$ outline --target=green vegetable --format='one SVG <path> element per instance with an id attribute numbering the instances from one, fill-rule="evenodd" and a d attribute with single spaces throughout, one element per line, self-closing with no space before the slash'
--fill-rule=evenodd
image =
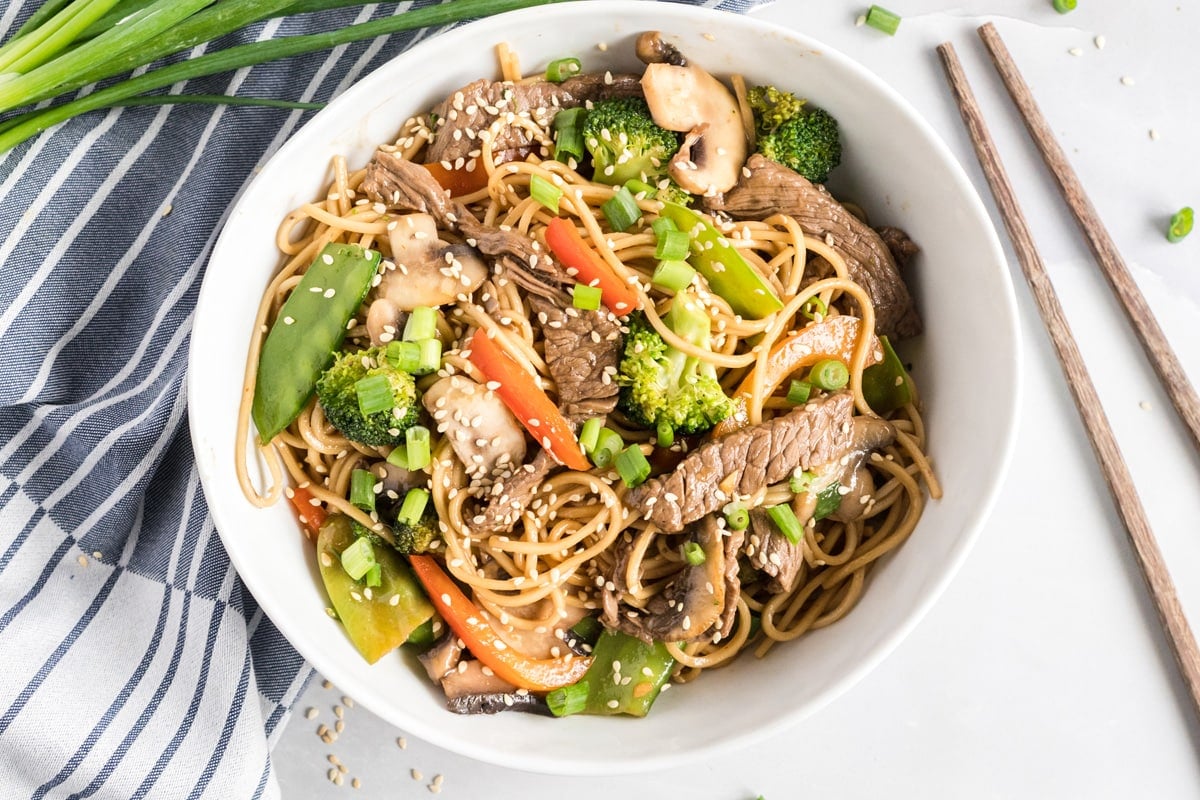
<path id="1" fill-rule="evenodd" d="M 841 146 L 837 121 L 823 109 L 814 109 L 809 112 L 788 120 L 772 133 L 758 138 L 757 151 L 767 158 L 791 169 L 813 182 L 821 183 L 826 180 L 830 171 L 841 162 Z"/>
<path id="2" fill-rule="evenodd" d="M 530 179 L 530 196 L 541 205 L 557 214 L 559 210 L 559 204 L 563 193 L 562 189 L 539 175 L 533 175 Z"/>
<path id="3" fill-rule="evenodd" d="M 431 494 L 425 489 L 417 487 L 409 490 L 406 494 L 400 510 L 397 515 L 397 524 L 402 525 L 413 526 L 418 524 L 425 514 L 426 509 Z"/>
<path id="4" fill-rule="evenodd" d="M 432 307 L 424 306 L 419 306 L 412 309 L 406 322 L 402 337 L 404 341 L 412 341 L 417 342 L 435 337 L 437 332 L 438 310 Z"/>
<path id="5" fill-rule="evenodd" d="M 421 626 L 432 618 L 434 610 L 402 557 L 386 547 L 373 547 L 373 557 L 380 568 L 379 587 L 367 587 L 353 579 L 342 566 L 342 554 L 360 541 L 370 543 L 366 538 L 356 539 L 349 518 L 336 514 L 329 517 L 320 530 L 317 543 L 317 558 L 323 581 L 332 606 L 353 644 L 369 663 L 374 663 L 384 655 L 405 642 Z"/>
<path id="6" fill-rule="evenodd" d="M 390 384 L 386 376 L 382 375 L 373 375 L 359 380 L 355 383 L 355 389 L 358 400 L 360 411 L 364 416 L 383 411 L 389 411 L 393 406 L 393 399 Z"/>
<path id="7" fill-rule="evenodd" d="M 674 431 L 670 420 L 659 420 L 656 430 L 655 442 L 657 446 L 667 448 L 672 446 L 675 438 Z"/>
<path id="8" fill-rule="evenodd" d="M 734 405 L 721 388 L 713 365 L 689 356 L 666 343 L 642 315 L 631 315 L 622 358 L 618 369 L 617 382 L 621 387 L 619 405 L 631 422 L 662 434 L 665 428 L 675 434 L 690 434 L 705 432 L 734 412 Z M 676 294 L 664 321 L 673 332 L 696 347 L 711 349 L 711 324 L 708 316 L 690 292 L 682 290 Z"/>
<path id="9" fill-rule="evenodd" d="M 435 338 L 429 338 L 418 341 L 418 348 L 419 356 L 416 370 L 411 373 L 418 376 L 435 372 L 441 367 L 442 353 L 442 345 L 440 340 Z"/>
<path id="10" fill-rule="evenodd" d="M 582 64 L 578 58 L 570 57 L 555 60 L 549 63 L 545 75 L 547 80 L 554 82 L 561 82 L 572 76 L 579 74 L 582 69 Z"/>
<path id="11" fill-rule="evenodd" d="M 684 545 L 682 550 L 684 558 L 689 565 L 694 566 L 699 566 L 705 563 L 706 559 L 706 555 L 701 545 L 695 541 L 689 541 Z"/>
<path id="12" fill-rule="evenodd" d="M 679 230 L 689 233 L 691 244 L 691 255 L 687 262 L 707 280 L 712 291 L 727 301 L 735 313 L 745 318 L 759 319 L 781 309 L 783 305 L 771 286 L 730 243 L 727 239 L 697 213 L 683 206 L 669 202 L 664 204 L 661 215 L 672 220 Z"/>
<path id="13" fill-rule="evenodd" d="M 560 111 L 555 116 L 552 126 L 554 130 L 555 148 L 555 159 L 563 163 L 569 163 L 568 159 L 573 159 L 577 162 L 581 160 L 585 151 L 583 137 L 583 119 L 586 115 L 586 109 L 581 106 Z"/>
<path id="14" fill-rule="evenodd" d="M 284 303 L 263 344 L 259 360 L 252 414 L 262 442 L 267 443 L 295 419 L 311 397 L 321 374 L 334 359 L 333 353 L 340 347 L 349 321 L 365 297 L 380 260 L 378 251 L 366 251 L 355 245 L 330 244 L 325 247 Z M 351 382 L 349 400 L 357 408 L 357 398 Z"/>
<path id="15" fill-rule="evenodd" d="M 817 476 L 815 472 L 809 471 L 804 471 L 798 474 L 793 474 L 789 479 L 789 488 L 795 494 L 799 494 L 807 490 L 813 481 Z"/>
<path id="16" fill-rule="evenodd" d="M 679 147 L 678 135 L 655 124 L 645 101 L 640 98 L 616 98 L 596 102 L 587 114 L 583 124 L 583 140 L 594 166 L 594 181 L 615 185 L 634 179 L 654 184 L 667 177 L 668 164 Z"/>
<path id="17" fill-rule="evenodd" d="M 155 69 L 79 98 L 42 110 L 35 110 L 15 118 L 0 135 L 0 154 L 63 120 L 92 110 L 110 107 L 118 102 L 182 81 L 315 51 L 326 50 L 339 45 L 413 29 L 446 24 L 559 0 L 455 0 L 321 33 L 257 42 L 209 52 L 201 56 Z M 105 78 L 117 76 L 170 54 L 186 50 L 282 12 L 299 13 L 343 5 L 342 0 L 221 0 L 177 23 L 155 36 L 146 36 L 120 49 L 112 46 L 94 49 L 86 62 L 74 64 L 66 75 L 57 58 L 47 63 L 36 87 L 30 85 L 10 108 L 31 105 L 45 99 L 65 94 Z M 175 0 L 159 0 L 167 6 L 166 13 L 175 13 L 184 4 Z M 24 34 L 35 34 L 38 28 L 29 28 Z M 124 25 L 111 30 L 128 32 Z"/>
<path id="18" fill-rule="evenodd" d="M 415 629 L 405 642 L 405 645 L 413 646 L 417 650 L 422 652 L 434 643 L 436 636 L 434 632 L 434 618 L 431 618 Z"/>
<path id="19" fill-rule="evenodd" d="M 614 193 L 613 197 L 603 203 L 601 209 L 613 230 L 623 232 L 629 229 L 641 219 L 641 211 L 629 188 L 622 186 Z"/>
<path id="20" fill-rule="evenodd" d="M 597 286 L 589 286 L 578 282 L 573 288 L 572 294 L 574 307 L 585 310 L 596 310 L 600 308 L 602 297 L 602 290 Z"/>
<path id="21" fill-rule="evenodd" d="M 589 645 L 594 645 L 604 629 L 598 618 L 594 616 L 586 616 L 570 628 L 570 633 L 576 638 Z"/>
<path id="22" fill-rule="evenodd" d="M 816 320 L 818 316 L 822 317 L 826 316 L 828 312 L 828 308 L 825 302 L 818 296 L 814 296 L 806 300 L 800 309 L 800 313 L 807 318 L 811 320 Z"/>
<path id="23" fill-rule="evenodd" d="M 666 231 L 658 237 L 655 253 L 656 258 L 668 261 L 678 261 L 686 258 L 690 250 L 690 240 L 686 232 L 675 230 L 673 231 Z"/>
<path id="24" fill-rule="evenodd" d="M 590 690 L 589 684 L 586 679 L 574 684 L 556 689 L 548 693 L 546 697 L 546 702 L 552 714 L 557 717 L 567 716 L 585 711 Z"/>
<path id="25" fill-rule="evenodd" d="M 842 501 L 841 484 L 836 481 L 818 492 L 816 505 L 813 514 L 813 519 L 819 521 L 836 512 Z"/>
<path id="26" fill-rule="evenodd" d="M 895 35 L 901 20 L 900 16 L 877 5 L 872 5 L 866 16 L 866 24 L 889 35 Z M 1075 0 L 1067 0 L 1073 6 Z M 1055 0 L 1056 7 L 1061 0 Z"/>
<path id="27" fill-rule="evenodd" d="M 608 428 L 604 427 L 599 430 L 595 447 L 589 454 L 596 467 L 605 469 L 610 466 L 624 447 L 624 443 L 620 435 Z"/>
<path id="28" fill-rule="evenodd" d="M 747 91 L 747 99 L 752 111 L 758 136 L 765 136 L 774 132 L 785 122 L 803 113 L 806 101 L 789 92 L 769 85 L 765 86 L 754 86 Z"/>
<path id="29" fill-rule="evenodd" d="M 387 344 L 386 357 L 392 366 L 402 371 L 415 374 L 420 365 L 420 346 L 417 342 L 393 340 Z"/>
<path id="30" fill-rule="evenodd" d="M 1174 214 L 1171 219 L 1167 234 L 1168 241 L 1173 243 L 1181 241 L 1184 238 L 1191 232 L 1194 222 L 1194 213 L 1192 207 L 1184 207 Z"/>
<path id="31" fill-rule="evenodd" d="M 1056 11 L 1061 14 L 1064 14 L 1074 10 L 1077 5 L 1077 0 L 1053 0 L 1053 6 Z"/>
<path id="32" fill-rule="evenodd" d="M 405 445 L 407 465 L 406 469 L 416 471 L 425 469 L 431 461 L 431 435 L 429 429 L 420 425 L 414 425 L 405 430 Z"/>
<path id="33" fill-rule="evenodd" d="M 881 361 L 864 370 L 862 377 L 862 390 L 864 398 L 872 410 L 881 415 L 885 415 L 912 401 L 914 396 L 912 383 L 905 368 L 886 336 L 879 336 L 885 358 Z"/>
<path id="34" fill-rule="evenodd" d="M 596 447 L 601 429 L 603 428 L 604 417 L 595 416 L 586 420 L 581 428 L 579 436 L 579 443 L 581 448 L 586 453 L 591 453 Z"/>
<path id="35" fill-rule="evenodd" d="M 558 695 L 550 710 L 557 708 L 565 713 L 581 713 L 595 715 L 611 715 L 624 714 L 641 717 L 646 715 L 673 671 L 676 662 L 662 642 L 648 644 L 635 637 L 612 630 L 603 630 L 593 649 L 593 662 L 584 678 L 574 686 L 584 687 L 587 702 L 580 709 L 577 698 L 582 690 L 574 689 Z M 622 680 L 614 681 L 614 676 L 619 676 Z M 627 684 L 623 677 L 632 678 Z"/>
<path id="36" fill-rule="evenodd" d="M 419 410 L 418 392 L 412 375 L 394 368 L 384 354 L 384 348 L 370 348 L 366 350 L 342 354 L 317 380 L 316 387 L 317 396 L 326 417 L 342 434 L 352 441 L 370 445 L 397 445 L 404 441 L 404 431 L 417 422 Z M 392 409 L 364 415 L 359 406 L 356 385 L 360 379 L 376 375 L 384 376 L 392 389 L 393 403 Z"/>
<path id="37" fill-rule="evenodd" d="M 785 503 L 765 509 L 780 530 L 792 544 L 798 544 L 803 537 L 803 529 L 791 506 Z"/>
<path id="38" fill-rule="evenodd" d="M 849 379 L 849 371 L 845 363 L 837 359 L 822 359 L 812 366 L 808 375 L 808 382 L 818 388 L 828 391 L 834 391 L 845 387 Z"/>
<path id="39" fill-rule="evenodd" d="M 790 384 L 786 399 L 793 405 L 801 405 L 809 401 L 813 387 L 812 384 L 805 381 L 796 380 L 792 380 Z"/>
<path id="40" fill-rule="evenodd" d="M 680 291 L 689 286 L 697 273 L 687 262 L 676 260 L 666 260 L 660 262 L 656 268 L 651 280 L 654 285 L 676 292 Z"/>
<path id="41" fill-rule="evenodd" d="M 362 579 L 365 575 L 377 565 L 372 546 L 368 538 L 358 538 L 341 552 L 340 560 L 343 570 L 354 580 Z"/>
<path id="42" fill-rule="evenodd" d="M 649 477 L 651 470 L 649 463 L 638 445 L 630 445 L 615 458 L 615 465 L 618 473 L 626 485 L 631 488 L 638 486 Z"/>
<path id="43" fill-rule="evenodd" d="M 391 528 L 394 541 L 393 547 L 395 551 L 404 554 L 424 553 L 429 552 L 436 541 L 441 539 L 439 520 L 433 506 L 427 502 L 416 521 L 399 520 Z"/>
<path id="44" fill-rule="evenodd" d="M 748 527 L 750 521 L 749 512 L 744 506 L 738 503 L 731 503 L 723 509 L 725 519 L 728 528 L 735 531 L 744 530 Z"/>
<path id="45" fill-rule="evenodd" d="M 368 470 L 356 469 L 351 472 L 351 483 L 349 497 L 351 504 L 366 511 L 375 511 L 375 501 L 376 497 L 374 489 L 377 482 L 375 476 Z"/>

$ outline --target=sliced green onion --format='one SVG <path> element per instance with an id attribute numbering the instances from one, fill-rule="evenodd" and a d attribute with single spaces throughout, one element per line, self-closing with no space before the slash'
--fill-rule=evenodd
<path id="1" fill-rule="evenodd" d="M 1077 0 L 1053 0 L 1053 6 L 1056 11 L 1061 14 L 1064 14 L 1074 10 L 1077 6 Z"/>
<path id="2" fill-rule="evenodd" d="M 814 296 L 806 300 L 800 309 L 800 313 L 808 319 L 815 320 L 818 316 L 822 317 L 826 316 L 828 312 L 828 308 L 825 302 L 818 296 Z"/>
<path id="3" fill-rule="evenodd" d="M 678 261 L 686 258 L 690 250 L 690 237 L 686 232 L 675 230 L 673 231 L 665 231 L 658 237 L 655 253 L 656 258 L 669 261 Z"/>
<path id="4" fill-rule="evenodd" d="M 409 490 L 406 494 L 400 510 L 397 515 L 397 522 L 411 526 L 416 525 L 420 520 L 425 511 L 430 495 L 426 489 L 417 487 Z"/>
<path id="5" fill-rule="evenodd" d="M 553 60 L 547 67 L 545 75 L 547 80 L 557 83 L 561 82 L 573 76 L 580 74 L 582 70 L 582 64 L 578 58 L 570 57 Z"/>
<path id="6" fill-rule="evenodd" d="M 407 470 L 423 470 L 431 462 L 430 432 L 428 428 L 420 425 L 413 425 L 405 431 L 406 455 L 408 463 Z"/>
<path id="7" fill-rule="evenodd" d="M 533 199 L 556 214 L 559 212 L 559 204 L 563 194 L 562 189 L 539 175 L 531 175 L 529 187 L 530 195 Z"/>
<path id="8" fill-rule="evenodd" d="M 678 293 L 690 285 L 695 276 L 696 272 L 686 261 L 673 260 L 660 262 L 652 276 L 652 284 Z"/>
<path id="9" fill-rule="evenodd" d="M 582 680 L 577 683 L 553 690 L 546 695 L 546 703 L 554 717 L 561 717 L 579 713 L 585 710 L 589 694 L 589 685 L 586 680 Z"/>
<path id="10" fill-rule="evenodd" d="M 651 223 L 651 227 L 656 237 L 661 238 L 667 232 L 674 231 L 678 231 L 678 228 L 672 219 L 665 217 L 658 217 Z M 630 184 L 627 182 L 627 186 Z"/>
<path id="11" fill-rule="evenodd" d="M 641 211 L 631 192 L 625 186 L 618 188 L 613 197 L 603 203 L 601 209 L 613 230 L 623 232 L 633 226 L 641 217 Z"/>
<path id="12" fill-rule="evenodd" d="M 872 5 L 868 11 L 866 18 L 866 24 L 889 35 L 895 35 L 901 21 L 900 16 L 877 5 Z"/>
<path id="13" fill-rule="evenodd" d="M 354 506 L 369 511 L 374 510 L 376 497 L 374 490 L 376 478 L 370 471 L 359 469 L 352 470 L 349 500 Z"/>
<path id="14" fill-rule="evenodd" d="M 405 326 L 403 337 L 404 341 L 417 341 L 436 337 L 437 330 L 438 312 L 436 308 L 425 306 L 418 306 L 411 311 Z"/>
<path id="15" fill-rule="evenodd" d="M 642 483 L 649 477 L 651 470 L 650 465 L 639 446 L 635 444 L 624 449 L 615 459 L 615 464 L 617 471 L 621 478 L 628 487 L 634 488 Z"/>
<path id="16" fill-rule="evenodd" d="M 552 126 L 555 133 L 555 160 L 564 163 L 569 163 L 569 159 L 582 160 L 584 152 L 584 143 L 582 131 L 586 109 L 581 106 L 560 111 L 555 116 Z"/>
<path id="17" fill-rule="evenodd" d="M 603 427 L 604 418 L 597 416 L 590 418 L 584 422 L 579 435 L 579 442 L 581 447 L 585 453 L 591 453 L 596 447 L 600 431 Z"/>
<path id="18" fill-rule="evenodd" d="M 418 362 L 413 374 L 423 375 L 435 372 L 441 367 L 442 353 L 442 342 L 436 338 L 429 338 L 418 341 Z"/>
<path id="19" fill-rule="evenodd" d="M 409 469 L 409 464 L 406 443 L 395 447 L 387 457 L 386 462 L 405 470 Z"/>
<path id="20" fill-rule="evenodd" d="M 724 507 L 723 512 L 727 527 L 732 530 L 736 531 L 745 530 L 748 526 L 750 521 L 749 512 L 744 506 L 738 503 L 731 503 Z"/>
<path id="21" fill-rule="evenodd" d="M 684 558 L 690 566 L 699 566 L 705 563 L 706 559 L 706 555 L 701 545 L 697 542 L 693 541 L 689 541 L 684 545 L 682 550 Z"/>
<path id="22" fill-rule="evenodd" d="M 420 348 L 417 342 L 405 341 L 393 341 L 388 344 L 386 352 L 386 357 L 393 367 L 414 375 L 420 367 Z"/>
<path id="23" fill-rule="evenodd" d="M 624 185 L 637 199 L 639 196 L 643 199 L 654 199 L 658 191 L 656 187 L 644 181 L 634 178 L 626 181 Z"/>
<path id="24" fill-rule="evenodd" d="M 602 296 L 602 290 L 598 287 L 589 286 L 578 282 L 574 287 L 572 294 L 574 307 L 584 310 L 597 310 L 600 308 Z"/>
<path id="25" fill-rule="evenodd" d="M 624 442 L 619 434 L 605 427 L 599 431 L 596 446 L 590 455 L 595 466 L 602 469 L 608 468 L 613 462 L 624 446 Z"/>
<path id="26" fill-rule="evenodd" d="M 370 541 L 364 536 L 358 538 L 350 545 L 343 550 L 340 556 L 341 563 L 344 570 L 353 580 L 360 580 L 377 564 Z"/>
<path id="27" fill-rule="evenodd" d="M 802 405 L 809 400 L 812 390 L 812 384 L 805 381 L 796 380 L 792 380 L 787 395 L 787 401 L 794 405 Z"/>
<path id="28" fill-rule="evenodd" d="M 834 482 L 818 493 L 813 513 L 813 520 L 822 520 L 839 509 L 843 496 L 840 482 Z"/>
<path id="29" fill-rule="evenodd" d="M 1174 243 L 1179 241 L 1186 237 L 1192 230 L 1194 222 L 1194 213 L 1192 207 L 1184 207 L 1174 214 L 1171 219 L 1167 234 L 1168 241 Z"/>
<path id="30" fill-rule="evenodd" d="M 604 629 L 598 618 L 594 616 L 586 616 L 570 628 L 570 632 L 580 639 L 592 645 L 604 630 Z"/>
<path id="31" fill-rule="evenodd" d="M 355 390 L 360 411 L 365 416 L 379 412 L 388 411 L 394 407 L 395 399 L 390 383 L 386 375 L 373 375 L 355 381 Z"/>
<path id="32" fill-rule="evenodd" d="M 767 509 L 768 514 L 791 543 L 798 544 L 803 536 L 803 529 L 790 505 L 782 504 Z"/>
<path id="33" fill-rule="evenodd" d="M 435 616 L 413 630 L 405 644 L 420 647 L 432 644 L 435 640 L 433 623 L 437 617 Z"/>
<path id="34" fill-rule="evenodd" d="M 809 382 L 818 388 L 828 391 L 838 390 L 846 386 L 849 379 L 849 371 L 845 363 L 837 359 L 824 359 L 814 364 L 808 376 Z"/>
<path id="35" fill-rule="evenodd" d="M 667 422 L 659 422 L 656 429 L 656 444 L 660 447 L 670 447 L 675 441 L 674 430 Z"/>
<path id="36" fill-rule="evenodd" d="M 364 577 L 365 584 L 369 587 L 378 587 L 381 585 L 382 571 L 381 563 L 376 562 L 368 571 Z"/>
<path id="37" fill-rule="evenodd" d="M 799 494 L 807 491 L 813 480 L 817 477 L 815 472 L 808 471 L 804 471 L 793 475 L 789 478 L 789 488 L 795 494 Z"/>

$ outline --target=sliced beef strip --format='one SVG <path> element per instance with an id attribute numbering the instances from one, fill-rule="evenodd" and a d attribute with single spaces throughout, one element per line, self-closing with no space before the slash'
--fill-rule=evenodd
<path id="1" fill-rule="evenodd" d="M 625 495 L 625 503 L 639 513 L 645 515 L 663 531 L 673 533 L 728 503 L 731 494 L 749 495 L 761 488 L 781 481 L 798 468 L 806 470 L 839 459 L 851 444 L 853 399 L 848 392 L 838 392 L 812 402 L 767 422 L 744 428 L 703 444 L 687 456 L 673 472 L 647 481 Z"/>
<path id="2" fill-rule="evenodd" d="M 888 226 L 881 226 L 875 230 L 884 243 L 899 268 L 903 270 L 915 255 L 919 253 L 920 249 L 907 233 L 900 228 Z"/>
<path id="3" fill-rule="evenodd" d="M 742 547 L 745 537 L 745 531 L 733 531 L 726 528 L 723 543 L 724 566 L 725 606 L 718 621 L 714 626 L 714 632 L 720 634 L 721 639 L 728 637 L 732 630 L 736 618 L 741 585 L 739 572 L 740 570 L 738 554 Z"/>
<path id="4" fill-rule="evenodd" d="M 540 449 L 529 463 L 514 471 L 511 477 L 497 482 L 493 487 L 487 505 L 472 521 L 473 530 L 480 533 L 497 533 L 510 530 L 532 502 L 543 481 L 558 464 L 545 450 Z"/>
<path id="5" fill-rule="evenodd" d="M 750 534 L 747 552 L 751 565 L 772 578 L 767 588 L 773 593 L 789 593 L 794 587 L 804 564 L 802 544 L 791 542 L 777 527 L 764 510 L 757 509 L 750 512 Z"/>
<path id="6" fill-rule="evenodd" d="M 426 169 L 391 152 L 378 150 L 368 165 L 360 190 L 371 200 L 404 210 L 431 214 L 437 221 L 439 227 L 454 230 L 467 239 L 468 243 L 502 267 L 505 274 L 526 290 L 562 305 L 569 305 L 565 289 L 575 282 L 548 252 L 543 251 L 540 244 L 519 231 L 483 225 L 462 204 L 452 200 Z"/>
<path id="7" fill-rule="evenodd" d="M 538 297 L 529 297 L 530 305 L 543 329 L 547 367 L 556 384 L 560 403 L 569 409 L 574 404 L 586 401 L 604 401 L 591 406 L 593 412 L 606 414 L 615 408 L 619 388 L 614 379 L 617 372 L 622 342 L 619 324 L 607 310 L 585 311 L 556 304 Z"/>
<path id="8" fill-rule="evenodd" d="M 845 259 L 850 277 L 865 288 L 875 306 L 877 332 L 897 339 L 920 334 L 922 324 L 889 247 L 877 232 L 852 214 L 821 186 L 813 184 L 794 171 L 755 154 L 747 162 L 739 183 L 722 197 L 708 199 L 709 208 L 725 212 L 736 219 L 762 219 L 776 213 L 783 213 L 794 217 L 805 233 L 820 238 L 832 235 L 832 247 Z"/>
<path id="9" fill-rule="evenodd" d="M 477 156 L 480 149 L 479 134 L 488 129 L 503 113 L 526 114 L 539 125 L 547 128 L 559 110 L 614 97 L 641 96 L 640 77 L 635 75 L 584 74 L 556 83 L 541 80 L 524 83 L 500 82 L 483 79 L 475 81 L 454 92 L 431 111 L 436 118 L 435 137 L 426 154 L 427 162 L 450 162 L 453 166 Z M 527 131 L 516 124 L 501 128 L 492 150 L 504 161 L 523 156 L 534 144 Z"/>

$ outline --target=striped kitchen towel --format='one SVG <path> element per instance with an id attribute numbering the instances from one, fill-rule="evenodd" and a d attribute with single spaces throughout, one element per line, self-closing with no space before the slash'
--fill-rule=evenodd
<path id="1" fill-rule="evenodd" d="M 263 615 L 230 566 L 205 505 L 188 438 L 184 386 L 193 311 L 207 258 L 232 201 L 262 163 L 308 118 L 304 112 L 275 109 L 181 106 L 115 109 L 75 119 L 0 157 L 0 800 L 39 798 L 210 798 L 277 797 L 269 754 L 312 670 Z M 399 35 L 174 86 L 172 92 L 327 100 L 395 54 L 435 31 Z M 259 24 L 219 44 L 307 33 L 400 12 L 420 2 L 356 7 Z M 0 2 L 0 39 L 16 29 L 40 2 Z M 704 5 L 744 11 L 756 0 L 709 0 Z"/>

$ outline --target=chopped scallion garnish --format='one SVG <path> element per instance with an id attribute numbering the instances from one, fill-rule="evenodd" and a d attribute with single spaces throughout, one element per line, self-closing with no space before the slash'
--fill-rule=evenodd
<path id="1" fill-rule="evenodd" d="M 866 16 L 866 24 L 889 35 L 895 35 L 901 21 L 900 16 L 877 5 L 872 5 L 869 10 Z"/>
<path id="2" fill-rule="evenodd" d="M 364 583 L 369 587 L 378 587 L 381 585 L 382 573 L 382 568 L 380 563 L 376 562 L 368 571 L 364 577 Z"/>
<path id="3" fill-rule="evenodd" d="M 390 383 L 386 375 L 372 375 L 355 381 L 355 390 L 360 411 L 365 416 L 379 412 L 389 411 L 394 407 L 395 399 Z"/>
<path id="4" fill-rule="evenodd" d="M 818 316 L 822 317 L 826 316 L 828 312 L 828 308 L 825 302 L 818 296 L 813 296 L 804 302 L 800 309 L 800 313 L 808 319 L 815 320 Z"/>
<path id="5" fill-rule="evenodd" d="M 798 544 L 803 536 L 803 529 L 790 505 L 782 504 L 767 509 L 768 514 L 791 543 Z"/>
<path id="6" fill-rule="evenodd" d="M 420 367 L 420 348 L 418 342 L 404 341 L 393 341 L 388 344 L 386 352 L 386 357 L 395 368 L 414 375 Z"/>
<path id="7" fill-rule="evenodd" d="M 430 495 L 426 489 L 418 487 L 408 491 L 397 515 L 397 522 L 401 524 L 416 525 L 420 520 L 425 511 Z"/>
<path id="8" fill-rule="evenodd" d="M 546 695 L 546 703 L 554 717 L 561 717 L 579 713 L 585 710 L 589 694 L 589 685 L 586 680 L 582 680 L 577 683 L 553 690 Z"/>
<path id="9" fill-rule="evenodd" d="M 674 430 L 668 422 L 662 421 L 657 425 L 656 432 L 656 444 L 660 447 L 671 447 L 675 441 Z"/>
<path id="10" fill-rule="evenodd" d="M 633 226 L 641 217 L 641 211 L 631 192 L 626 187 L 622 186 L 617 189 L 612 198 L 602 204 L 601 209 L 613 230 L 623 232 Z"/>
<path id="11" fill-rule="evenodd" d="M 597 416 L 589 418 L 585 421 L 582 427 L 578 438 L 581 447 L 585 453 L 590 453 L 595 449 L 604 420 L 602 417 Z"/>
<path id="12" fill-rule="evenodd" d="M 605 469 L 610 466 L 624 447 L 624 443 L 620 435 L 606 427 L 600 430 L 597 435 L 597 441 L 594 449 L 590 454 L 592 461 L 598 468 Z"/>
<path id="13" fill-rule="evenodd" d="M 668 261 L 678 261 L 686 258 L 690 250 L 690 238 L 687 232 L 675 230 L 669 230 L 662 233 L 658 238 L 655 253 L 656 258 Z"/>
<path id="14" fill-rule="evenodd" d="M 574 287 L 572 293 L 573 303 L 574 307 L 584 310 L 599 310 L 602 298 L 602 290 L 598 287 L 589 286 L 578 282 Z"/>
<path id="15" fill-rule="evenodd" d="M 537 202 L 557 214 L 559 210 L 559 204 L 564 191 L 539 175 L 532 175 L 529 183 L 530 195 Z"/>
<path id="16" fill-rule="evenodd" d="M 409 465 L 407 453 L 407 448 L 406 444 L 400 444 L 393 449 L 386 459 L 387 463 L 391 464 L 405 470 L 409 469 Z"/>
<path id="17" fill-rule="evenodd" d="M 687 262 L 679 260 L 661 261 L 652 276 L 652 284 L 678 293 L 690 285 L 695 276 L 696 272 Z"/>
<path id="18" fill-rule="evenodd" d="M 795 494 L 799 494 L 807 491 L 813 480 L 817 477 L 815 472 L 808 471 L 804 471 L 793 475 L 789 478 L 789 488 Z"/>
<path id="19" fill-rule="evenodd" d="M 651 470 L 650 465 L 639 446 L 635 444 L 624 449 L 615 459 L 615 465 L 618 473 L 625 484 L 631 488 L 637 487 L 649 477 Z"/>
<path id="20" fill-rule="evenodd" d="M 1074 10 L 1077 6 L 1077 0 L 1053 0 L 1053 6 L 1056 11 L 1061 14 L 1064 14 Z"/>
<path id="21" fill-rule="evenodd" d="M 436 337 L 437 330 L 438 312 L 436 308 L 425 306 L 418 306 L 411 311 L 403 333 L 403 340 L 417 342 L 421 340 Z"/>
<path id="22" fill-rule="evenodd" d="M 1167 234 L 1168 241 L 1173 243 L 1178 242 L 1184 238 L 1191 232 L 1194 222 L 1194 213 L 1192 207 L 1184 207 L 1174 214 L 1171 219 Z"/>
<path id="23" fill-rule="evenodd" d="M 684 544 L 682 551 L 684 558 L 690 566 L 699 566 L 705 563 L 706 559 L 706 555 L 701 545 L 695 541 L 690 541 Z"/>
<path id="24" fill-rule="evenodd" d="M 369 538 L 364 536 L 358 538 L 342 551 L 340 558 L 343 569 L 353 580 L 360 580 L 377 564 Z"/>
<path id="25" fill-rule="evenodd" d="M 406 455 L 408 464 L 407 469 L 412 470 L 423 470 L 431 462 L 431 435 L 429 429 L 420 425 L 414 425 L 405 430 Z"/>
<path id="26" fill-rule="evenodd" d="M 744 530 L 748 527 L 750 521 L 749 512 L 745 507 L 739 503 L 730 503 L 723 509 L 725 521 L 728 528 L 735 531 Z"/>
<path id="27" fill-rule="evenodd" d="M 651 223 L 651 227 L 656 237 L 661 238 L 666 232 L 679 230 L 674 221 L 666 217 L 659 217 Z M 627 182 L 627 186 L 630 184 Z"/>
<path id="28" fill-rule="evenodd" d="M 814 364 L 808 376 L 808 381 L 818 388 L 828 391 L 833 391 L 845 387 L 849 379 L 849 371 L 845 363 L 837 359 L 824 359 Z"/>
<path id="29" fill-rule="evenodd" d="M 418 357 L 416 369 L 412 370 L 413 374 L 422 375 L 435 372 L 441 367 L 442 347 L 441 341 L 436 338 L 429 338 L 418 341 Z"/>
<path id="30" fill-rule="evenodd" d="M 654 199 L 658 191 L 656 187 L 644 181 L 635 178 L 627 180 L 624 185 L 637 199 L 639 196 L 643 199 Z"/>
<path id="31" fill-rule="evenodd" d="M 546 74 L 546 79 L 552 82 L 558 83 L 578 74 L 582 71 L 582 64 L 578 58 L 570 57 L 553 60 L 547 67 Z"/>
<path id="32" fill-rule="evenodd" d="M 787 395 L 788 402 L 794 405 L 801 405 L 809 401 L 812 389 L 812 384 L 805 381 L 796 380 L 792 380 Z"/>
<path id="33" fill-rule="evenodd" d="M 349 497 L 351 504 L 366 511 L 374 511 L 376 496 L 374 490 L 377 478 L 368 470 L 356 469 L 351 472 L 351 483 Z"/>
<path id="34" fill-rule="evenodd" d="M 581 106 L 560 111 L 555 115 L 552 127 L 555 133 L 555 159 L 560 162 L 567 163 L 569 158 L 574 158 L 577 162 L 583 158 L 584 150 L 584 144 L 582 130 L 586 109 Z"/>

